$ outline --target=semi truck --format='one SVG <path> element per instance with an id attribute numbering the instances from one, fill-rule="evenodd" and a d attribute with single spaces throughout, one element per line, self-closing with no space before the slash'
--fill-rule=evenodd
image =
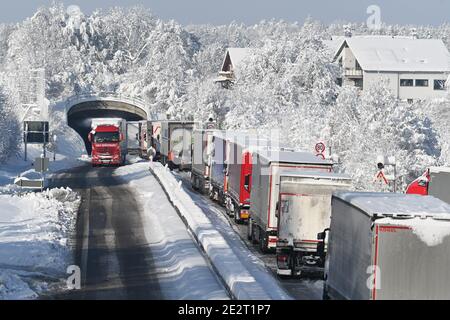
<path id="1" fill-rule="evenodd" d="M 410 184 L 408 186 L 406 192 L 407 194 L 430 195 L 440 199 L 450 204 L 450 193 L 448 188 L 450 187 L 450 167 L 430 167 L 425 171 L 423 175 L 419 177 Z"/>
<path id="2" fill-rule="evenodd" d="M 284 150 L 293 150 L 282 146 L 277 142 L 258 137 L 254 135 L 246 133 L 242 133 L 233 136 L 226 141 L 227 146 L 226 151 L 226 182 L 225 203 L 226 211 L 229 216 L 234 217 L 235 223 L 242 223 L 248 221 L 250 205 L 251 181 L 253 162 L 252 154 L 258 150 L 266 150 L 270 149 L 279 151 Z"/>
<path id="3" fill-rule="evenodd" d="M 212 134 L 212 149 L 209 156 L 210 162 L 209 182 L 210 182 L 208 194 L 211 199 L 216 201 L 221 205 L 225 206 L 226 178 L 226 131 L 217 131 Z"/>
<path id="4" fill-rule="evenodd" d="M 450 267 L 450 205 L 432 196 L 387 193 L 336 192 L 332 198 L 332 211 L 327 258 L 325 270 L 324 299 L 374 300 L 421 299 L 450 299 L 450 275 L 448 271 Z"/>
<path id="5" fill-rule="evenodd" d="M 191 182 L 192 188 L 203 194 L 205 194 L 210 187 L 209 183 L 211 163 L 210 158 L 211 153 L 213 149 L 213 134 L 218 130 L 212 129 L 197 129 L 193 131 L 192 156 Z"/>
<path id="6" fill-rule="evenodd" d="M 125 164 L 127 152 L 126 123 L 125 119 L 113 118 L 98 118 L 92 119 L 91 126 L 91 130 L 88 136 L 88 139 L 92 146 L 91 161 L 93 166 L 102 165 L 117 165 L 117 166 Z"/>
<path id="7" fill-rule="evenodd" d="M 168 165 L 170 169 L 178 168 L 181 170 L 191 170 L 192 154 L 191 156 L 192 134 L 194 128 L 199 127 L 199 123 L 192 121 L 165 120 L 160 122 L 160 157 L 162 164 Z"/>
<path id="8" fill-rule="evenodd" d="M 331 200 L 332 192 L 339 190 L 349 190 L 351 186 L 351 178 L 347 175 L 334 173 L 307 171 L 302 172 L 296 171 L 280 172 L 279 198 L 277 206 L 278 234 L 278 239 L 276 246 L 277 274 L 284 276 L 300 276 L 304 271 L 323 272 L 326 253 L 325 239 L 318 239 L 316 235 L 330 227 L 331 213 Z"/>
<path id="9" fill-rule="evenodd" d="M 253 165 L 251 181 L 250 206 L 250 216 L 248 226 L 248 239 L 255 243 L 259 243 L 259 248 L 264 253 L 276 249 L 278 223 L 276 215 L 276 207 L 279 196 L 280 175 L 285 171 L 295 171 L 300 172 L 309 171 L 332 172 L 334 163 L 330 160 L 325 160 L 310 153 L 304 152 L 281 151 L 265 150 L 259 150 L 253 153 Z"/>

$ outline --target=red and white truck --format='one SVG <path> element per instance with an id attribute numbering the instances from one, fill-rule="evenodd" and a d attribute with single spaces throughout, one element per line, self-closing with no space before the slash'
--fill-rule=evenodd
<path id="1" fill-rule="evenodd" d="M 450 184 L 450 168 L 446 167 L 430 167 L 425 171 L 423 175 L 419 177 L 410 184 L 408 186 L 406 192 L 407 194 L 430 195 L 442 200 L 450 204 L 450 194 L 449 190 Z"/>
<path id="2" fill-rule="evenodd" d="M 277 205 L 279 198 L 280 176 L 284 171 L 291 171 L 303 172 L 307 171 L 324 172 L 332 172 L 334 163 L 330 160 L 325 160 L 310 153 L 302 152 L 263 150 L 259 150 L 253 154 L 254 162 L 252 171 L 250 205 L 250 216 L 248 226 L 248 237 L 255 243 L 259 243 L 260 251 L 265 252 L 275 249 L 278 237 L 278 220 L 276 216 L 277 209 Z"/>
<path id="3" fill-rule="evenodd" d="M 124 119 L 114 118 L 94 118 L 91 123 L 91 130 L 88 136 L 88 139 L 92 145 L 91 160 L 93 166 L 102 165 L 117 165 L 117 166 L 125 164 L 127 152 L 126 125 L 126 121 Z"/>
<path id="4" fill-rule="evenodd" d="M 253 164 L 253 153 L 258 150 L 293 150 L 281 147 L 278 142 L 273 141 L 250 134 L 246 133 L 236 134 L 228 138 L 226 142 L 226 182 L 225 205 L 228 216 L 234 217 L 235 223 L 241 223 L 247 221 L 249 217 L 251 186 L 251 180 Z"/>

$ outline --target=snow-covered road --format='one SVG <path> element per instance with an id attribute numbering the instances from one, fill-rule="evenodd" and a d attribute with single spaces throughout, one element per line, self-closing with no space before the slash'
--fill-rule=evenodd
<path id="1" fill-rule="evenodd" d="M 81 268 L 82 276 L 82 287 L 80 291 L 61 294 L 56 298 L 114 299 L 227 299 L 229 296 L 201 251 L 198 247 L 158 183 L 148 170 L 148 163 L 135 163 L 119 168 L 92 168 L 88 166 L 77 168 L 55 176 L 54 185 L 70 185 L 80 193 L 83 199 L 78 219 L 77 238 L 77 261 Z"/>

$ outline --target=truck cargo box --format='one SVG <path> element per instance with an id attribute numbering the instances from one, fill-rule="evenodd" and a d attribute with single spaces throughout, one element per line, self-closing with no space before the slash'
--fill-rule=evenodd
<path id="1" fill-rule="evenodd" d="M 193 131 L 192 159 L 191 180 L 192 187 L 204 194 L 209 188 L 210 164 L 210 156 L 213 149 L 213 136 L 214 132 L 219 131 L 214 129 L 197 129 Z"/>
<path id="2" fill-rule="evenodd" d="M 276 151 L 287 150 L 294 151 L 284 146 L 277 141 L 270 140 L 246 133 L 235 136 L 227 140 L 227 152 L 226 156 L 227 168 L 226 177 L 227 189 L 226 196 L 227 200 L 226 205 L 228 214 L 234 217 L 236 222 L 239 223 L 246 221 L 249 216 L 251 185 L 251 179 L 253 163 L 252 153 L 261 150 L 272 150 Z"/>
<path id="3" fill-rule="evenodd" d="M 351 177 L 344 174 L 311 171 L 299 172 L 284 172 L 280 174 L 280 189 L 278 211 L 277 271 L 280 275 L 300 275 L 302 271 L 323 271 L 326 250 L 324 239 L 318 239 L 317 235 L 330 227 L 331 209 L 331 200 L 332 192 L 339 190 L 349 190 L 351 186 Z"/>
<path id="4" fill-rule="evenodd" d="M 183 170 L 190 170 L 192 157 L 191 153 L 192 147 L 192 132 L 194 128 L 199 126 L 199 123 L 191 121 L 186 121 L 166 120 L 161 122 L 161 147 L 160 151 L 161 161 L 164 164 L 168 164 L 170 168 L 179 168 Z"/>
<path id="5" fill-rule="evenodd" d="M 209 175 L 210 185 L 209 196 L 213 199 L 219 202 L 220 204 L 225 205 L 225 184 L 226 162 L 226 131 L 217 131 L 213 133 L 212 142 L 212 148 L 210 156 L 210 177 Z"/>
<path id="6" fill-rule="evenodd" d="M 384 193 L 375 193 L 337 192 L 332 199 L 332 213 L 324 291 L 326 297 L 338 299 L 364 300 L 401 299 L 450 299 L 450 218 L 450 205 L 432 196 L 426 196 Z"/>
<path id="7" fill-rule="evenodd" d="M 310 171 L 331 172 L 333 165 L 332 161 L 322 159 L 310 153 L 304 152 L 299 152 L 264 150 L 259 150 L 253 154 L 254 163 L 253 165 L 251 187 L 250 214 L 251 224 L 249 224 L 249 235 L 255 242 L 259 242 L 260 247 L 263 252 L 269 249 L 275 249 L 277 238 L 277 231 L 276 204 L 278 199 L 279 193 L 280 174 L 284 171 L 295 171 L 299 172 Z"/>

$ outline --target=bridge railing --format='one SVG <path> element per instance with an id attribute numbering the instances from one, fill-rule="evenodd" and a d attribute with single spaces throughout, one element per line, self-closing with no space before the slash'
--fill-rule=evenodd
<path id="1" fill-rule="evenodd" d="M 142 109 L 147 112 L 148 112 L 147 108 L 147 104 L 144 99 L 122 95 L 117 93 L 111 92 L 103 92 L 99 93 L 86 93 L 73 95 L 66 99 L 66 107 L 69 108 L 76 104 L 83 102 L 94 101 L 101 100 L 99 101 L 106 100 L 115 101 L 127 103 L 134 105 Z"/>

